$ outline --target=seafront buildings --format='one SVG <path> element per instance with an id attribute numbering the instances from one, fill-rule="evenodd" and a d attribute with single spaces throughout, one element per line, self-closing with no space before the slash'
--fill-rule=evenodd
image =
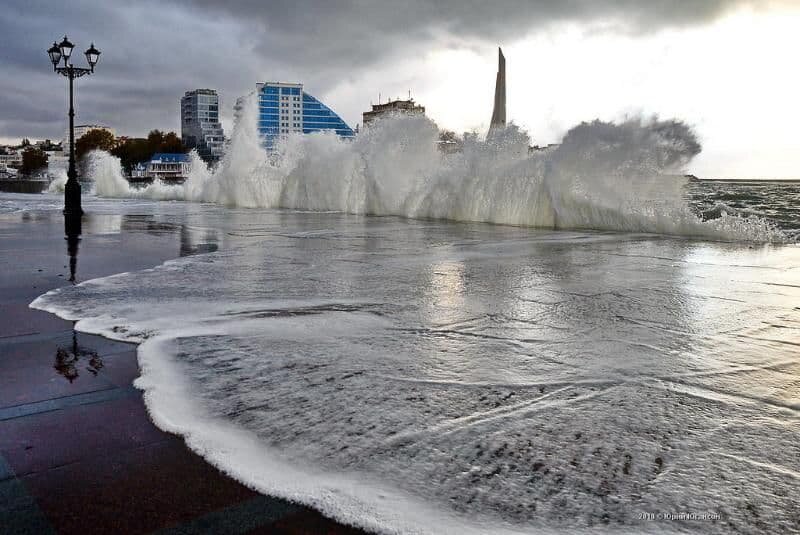
<path id="1" fill-rule="evenodd" d="M 411 115 L 425 115 L 425 107 L 417 104 L 410 96 L 408 100 L 390 100 L 386 103 L 372 104 L 372 110 L 363 113 L 362 118 L 363 126 L 366 127 L 372 122 L 382 117 L 400 114 Z"/>
<path id="2" fill-rule="evenodd" d="M 219 160 L 223 153 L 224 133 L 219 120 L 219 98 L 215 89 L 196 89 L 186 92 L 181 99 L 181 135 L 183 143 L 188 149 L 196 149 L 201 158 L 208 162 L 214 162 Z"/>
<path id="3" fill-rule="evenodd" d="M 8 150 L 0 155 L 0 170 L 4 170 L 7 168 L 19 168 L 22 164 L 22 151 L 17 150 Z"/>
<path id="4" fill-rule="evenodd" d="M 0 145 L 0 173 L 3 177 L 16 176 L 16 171 L 22 167 L 23 159 L 23 153 L 30 148 L 40 149 L 47 157 L 47 167 L 51 171 L 62 166 L 66 171 L 68 157 L 62 149 L 62 144 L 52 142 L 49 138 L 31 143 L 27 139 L 21 145 L 10 146 Z"/>
<path id="5" fill-rule="evenodd" d="M 181 153 L 154 153 L 149 162 L 136 164 L 131 171 L 131 181 L 136 182 L 148 182 L 156 179 L 171 182 L 181 182 L 187 178 L 191 168 L 189 155 Z"/>
<path id="6" fill-rule="evenodd" d="M 266 82 L 256 84 L 259 114 L 258 119 L 258 132 L 263 138 L 266 149 L 274 148 L 276 140 L 280 137 L 295 133 L 305 134 L 326 130 L 332 131 L 344 138 L 353 138 L 354 132 L 334 111 L 317 99 L 304 91 L 302 83 Z"/>

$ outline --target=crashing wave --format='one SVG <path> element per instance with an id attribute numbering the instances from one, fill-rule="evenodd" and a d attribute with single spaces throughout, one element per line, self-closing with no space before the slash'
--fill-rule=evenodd
<path id="1" fill-rule="evenodd" d="M 530 136 L 512 124 L 488 142 L 466 138 L 461 152 L 445 155 L 436 149 L 437 126 L 424 116 L 401 116 L 378 121 L 354 140 L 344 140 L 325 132 L 287 137 L 272 154 L 264 150 L 256 128 L 257 104 L 253 97 L 244 106 L 224 159 L 212 172 L 193 152 L 191 174 L 183 185 L 168 185 L 158 182 L 143 188 L 134 188 L 124 179 L 119 160 L 106 153 L 93 153 L 90 172 L 99 196 L 212 202 L 230 206 L 298 209 L 506 224 L 559 229 L 592 229 L 702 237 L 727 240 L 784 241 L 787 237 L 764 219 L 731 215 L 706 221 L 691 212 L 683 197 L 684 181 L 674 177 L 701 149 L 691 129 L 681 122 L 636 119 L 617 124 L 598 121 L 581 124 L 569 131 L 558 148 L 547 153 L 529 152 Z"/>

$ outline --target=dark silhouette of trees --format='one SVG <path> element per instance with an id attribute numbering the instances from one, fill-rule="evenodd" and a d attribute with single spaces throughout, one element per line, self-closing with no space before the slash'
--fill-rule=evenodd
<path id="1" fill-rule="evenodd" d="M 122 165 L 127 172 L 130 172 L 131 168 L 138 163 L 148 161 L 151 157 L 153 153 L 147 139 L 136 138 L 126 140 L 111 151 L 112 154 L 120 159 Z"/>
<path id="2" fill-rule="evenodd" d="M 438 144 L 439 150 L 448 154 L 461 151 L 463 147 L 463 142 L 454 131 L 442 130 L 439 135 Z"/>
<path id="3" fill-rule="evenodd" d="M 149 132 L 147 139 L 148 144 L 152 149 L 155 153 L 157 148 L 161 146 L 164 138 L 164 133 L 157 129 L 154 129 Z"/>
<path id="4" fill-rule="evenodd" d="M 19 171 L 24 175 L 30 175 L 36 171 L 46 166 L 48 162 L 48 155 L 38 147 L 28 146 L 22 153 L 22 165 Z"/>
<path id="5" fill-rule="evenodd" d="M 448 130 L 441 130 L 439 137 L 439 141 L 450 142 L 458 142 L 459 140 L 457 135 L 455 132 Z"/>
<path id="6" fill-rule="evenodd" d="M 165 135 L 161 144 L 157 152 L 170 153 L 185 153 L 187 151 L 182 142 L 175 132 L 170 132 Z"/>
<path id="7" fill-rule="evenodd" d="M 92 150 L 101 150 L 109 152 L 115 147 L 115 138 L 113 134 L 107 130 L 97 129 L 92 129 L 75 141 L 75 148 L 76 158 L 79 159 Z"/>
<path id="8" fill-rule="evenodd" d="M 183 145 L 181 140 L 175 132 L 164 133 L 158 130 L 152 130 L 148 135 L 147 141 L 153 153 L 159 152 L 164 153 L 185 153 L 186 149 Z"/>

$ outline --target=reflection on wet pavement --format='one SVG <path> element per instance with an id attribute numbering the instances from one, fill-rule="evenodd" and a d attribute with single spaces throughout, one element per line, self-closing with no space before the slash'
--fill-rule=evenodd
<path id="1" fill-rule="evenodd" d="M 71 383 L 79 376 L 80 357 L 88 358 L 86 370 L 96 377 L 99 371 L 104 365 L 103 360 L 94 349 L 79 346 L 77 339 L 77 333 L 73 330 L 72 341 L 72 345 L 67 347 L 59 347 L 56 352 L 55 361 L 53 366 L 57 373 L 65 378 Z"/>

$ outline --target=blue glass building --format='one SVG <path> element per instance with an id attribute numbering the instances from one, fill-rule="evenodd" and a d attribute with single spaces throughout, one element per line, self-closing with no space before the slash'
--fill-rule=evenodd
<path id="1" fill-rule="evenodd" d="M 263 138 L 267 149 L 272 149 L 280 136 L 295 133 L 301 133 L 305 134 L 325 130 L 333 131 L 338 135 L 345 138 L 350 138 L 354 137 L 354 131 L 334 112 L 328 107 L 310 94 L 303 92 L 303 84 L 291 83 L 268 82 L 257 84 L 257 93 L 259 101 L 259 108 L 258 131 Z"/>

